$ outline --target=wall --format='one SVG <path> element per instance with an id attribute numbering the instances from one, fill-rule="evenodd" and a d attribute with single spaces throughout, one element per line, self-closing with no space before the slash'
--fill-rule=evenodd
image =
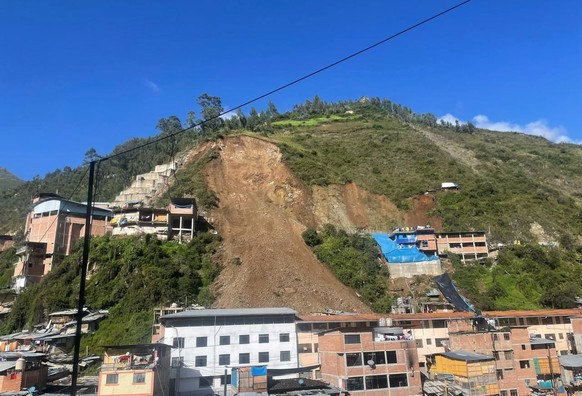
<path id="1" fill-rule="evenodd" d="M 129 370 L 125 371 L 101 371 L 99 375 L 98 390 L 98 395 L 149 395 L 154 395 L 154 387 L 155 373 L 151 370 Z M 107 374 L 118 374 L 118 384 L 106 384 Z M 145 374 L 145 382 L 141 383 L 133 383 L 134 373 L 141 373 Z"/>
<path id="2" fill-rule="evenodd" d="M 435 260 L 431 261 L 414 262 L 400 263 L 386 263 L 392 278 L 403 277 L 410 278 L 416 275 L 439 275 L 443 272 L 440 264 L 440 260 Z"/>

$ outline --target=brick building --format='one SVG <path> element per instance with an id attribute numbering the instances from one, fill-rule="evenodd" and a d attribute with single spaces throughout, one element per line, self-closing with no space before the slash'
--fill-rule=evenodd
<path id="1" fill-rule="evenodd" d="M 404 333 L 403 328 L 378 326 L 373 328 L 341 328 L 319 334 L 319 353 L 321 361 L 321 375 L 323 380 L 352 394 L 381 395 L 391 395 L 398 396 L 422 394 L 417 350 L 414 340 L 404 338 L 411 338 L 411 333 Z"/>

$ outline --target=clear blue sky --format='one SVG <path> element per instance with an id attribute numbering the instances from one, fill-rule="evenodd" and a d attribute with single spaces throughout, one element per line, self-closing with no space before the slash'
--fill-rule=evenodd
<path id="1" fill-rule="evenodd" d="M 129 138 L 154 135 L 158 119 L 174 114 L 185 120 L 188 110 L 197 110 L 194 99 L 203 92 L 221 97 L 227 109 L 375 42 L 456 3 L 448 0 L 340 1 L 127 1 L 8 1 L 0 1 L 0 166 L 27 180 L 59 168 L 80 165 L 85 152 L 92 147 L 104 155 Z M 544 134 L 554 140 L 582 141 L 582 118 L 579 114 L 582 103 L 582 2 L 577 0 L 474 0 L 466 6 L 318 76 L 270 97 L 282 112 L 318 93 L 323 100 L 355 99 L 363 95 L 385 97 L 421 112 L 473 122 L 480 126 Z"/>

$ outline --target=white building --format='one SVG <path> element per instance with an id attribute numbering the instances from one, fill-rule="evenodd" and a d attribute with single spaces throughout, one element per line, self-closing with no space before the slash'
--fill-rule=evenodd
<path id="1" fill-rule="evenodd" d="M 176 393 L 191 396 L 213 394 L 223 394 L 225 370 L 227 374 L 226 383 L 230 383 L 231 367 L 259 365 L 266 365 L 268 369 L 292 369 L 298 367 L 296 330 L 295 325 L 296 311 L 288 308 L 251 308 L 249 309 L 210 309 L 186 311 L 162 316 L 160 320 L 164 328 L 164 343 L 174 346 L 171 354 L 172 358 L 171 387 Z"/>

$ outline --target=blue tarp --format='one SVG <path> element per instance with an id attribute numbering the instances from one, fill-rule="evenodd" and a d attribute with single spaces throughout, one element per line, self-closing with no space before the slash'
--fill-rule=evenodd
<path id="1" fill-rule="evenodd" d="M 380 233 L 374 233 L 372 235 L 380 247 L 385 258 L 390 263 L 398 263 L 417 262 L 438 260 L 438 256 L 428 256 L 419 250 L 418 247 L 409 245 L 400 245 L 390 238 L 388 234 Z"/>

